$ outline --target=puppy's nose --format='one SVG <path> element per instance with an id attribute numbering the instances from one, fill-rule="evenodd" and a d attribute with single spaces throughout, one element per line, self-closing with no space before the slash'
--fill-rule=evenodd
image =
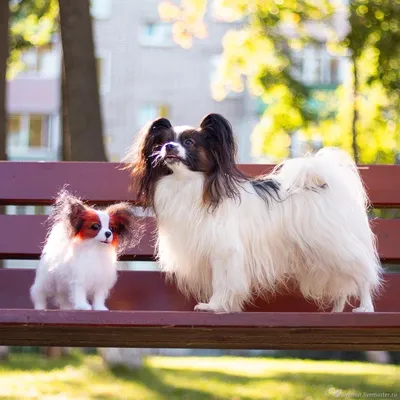
<path id="1" fill-rule="evenodd" d="M 111 231 L 106 231 L 105 234 L 106 238 L 108 238 L 112 235 Z"/>
<path id="2" fill-rule="evenodd" d="M 167 143 L 165 146 L 166 152 L 172 152 L 176 150 L 176 145 L 173 143 Z"/>

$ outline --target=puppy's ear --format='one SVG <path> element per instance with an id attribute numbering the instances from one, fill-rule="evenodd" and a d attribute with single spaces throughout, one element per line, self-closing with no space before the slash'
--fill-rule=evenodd
<path id="1" fill-rule="evenodd" d="M 142 227 L 139 220 L 136 216 L 132 206 L 128 203 L 118 203 L 107 208 L 106 211 L 110 218 L 110 226 L 112 229 L 117 246 L 118 253 L 120 253 L 129 247 L 135 246 L 140 239 L 142 232 Z"/>
<path id="2" fill-rule="evenodd" d="M 200 132 L 205 135 L 207 146 L 212 157 L 213 161 L 213 168 L 206 178 L 203 193 L 203 202 L 213 209 L 217 207 L 224 197 L 240 199 L 240 192 L 237 185 L 244 179 L 244 175 L 238 169 L 236 163 L 236 157 L 237 149 L 232 127 L 228 120 L 221 115 L 212 113 L 204 117 L 200 124 Z"/>
<path id="3" fill-rule="evenodd" d="M 74 196 L 68 191 L 66 189 L 62 189 L 57 195 L 54 204 L 52 215 L 50 217 L 53 223 L 62 221 L 65 225 L 67 231 L 72 238 L 80 231 L 83 223 L 83 217 L 85 212 L 87 208 L 82 201 L 78 198 Z"/>
<path id="4" fill-rule="evenodd" d="M 148 207 L 152 205 L 152 201 L 156 183 L 159 177 L 163 176 L 170 173 L 167 167 L 162 163 L 156 163 L 157 152 L 163 144 L 169 140 L 173 140 L 173 131 L 172 126 L 169 120 L 165 118 L 158 118 L 144 127 L 138 134 L 131 150 L 125 160 L 128 163 L 126 169 L 130 170 L 131 180 L 131 190 L 137 192 L 137 202 L 144 207 Z"/>

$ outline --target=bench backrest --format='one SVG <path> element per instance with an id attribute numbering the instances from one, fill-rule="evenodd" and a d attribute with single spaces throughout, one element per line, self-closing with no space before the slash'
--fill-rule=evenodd
<path id="1" fill-rule="evenodd" d="M 101 205 L 105 205 L 119 201 L 128 201 L 135 202 L 135 196 L 128 191 L 129 181 L 128 172 L 123 170 L 121 164 L 111 163 L 55 162 L 0 162 L 0 205 L 51 205 L 55 194 L 67 183 L 71 191 L 88 201 Z M 45 227 L 43 223 L 47 216 L 35 215 L 0 215 L 0 230 L 3 234 L 0 243 L 0 259 L 35 259 L 39 257 L 45 235 Z M 400 208 L 400 166 L 377 165 L 360 167 L 360 171 L 373 206 L 379 208 Z M 400 220 L 374 219 L 371 223 L 378 239 L 380 258 L 386 262 L 400 262 Z M 123 255 L 124 260 L 152 260 L 154 247 L 153 235 L 154 221 L 149 217 L 145 236 L 139 245 Z M 270 172 L 273 165 L 240 165 L 241 170 L 250 175 L 254 176 Z"/>

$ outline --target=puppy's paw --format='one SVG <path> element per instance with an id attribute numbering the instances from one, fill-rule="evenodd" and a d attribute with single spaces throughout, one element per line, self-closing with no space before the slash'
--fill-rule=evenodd
<path id="1" fill-rule="evenodd" d="M 93 310 L 100 311 L 107 311 L 109 310 L 104 304 L 102 305 L 95 305 L 93 306 Z"/>
<path id="2" fill-rule="evenodd" d="M 76 304 L 74 308 L 74 310 L 92 310 L 92 306 L 88 303 L 82 303 L 80 304 Z"/>
<path id="3" fill-rule="evenodd" d="M 359 313 L 374 312 L 374 308 L 370 309 L 363 307 L 357 307 L 359 308 L 354 308 L 352 311 L 352 312 Z"/>

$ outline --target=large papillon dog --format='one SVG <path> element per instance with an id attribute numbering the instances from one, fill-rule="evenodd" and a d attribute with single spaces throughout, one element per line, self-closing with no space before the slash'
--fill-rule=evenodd
<path id="1" fill-rule="evenodd" d="M 352 310 L 358 312 L 374 312 L 373 295 L 380 286 L 381 268 L 375 244 L 375 238 L 370 228 L 367 215 L 368 200 L 356 166 L 347 154 L 337 149 L 324 149 L 313 156 L 288 160 L 280 165 L 269 175 L 252 179 L 241 173 L 235 161 L 236 147 L 231 125 L 222 115 L 208 114 L 197 128 L 185 126 L 173 127 L 167 119 L 161 118 L 151 123 L 140 132 L 133 147 L 130 165 L 132 180 L 142 204 L 153 209 L 156 216 L 158 229 L 158 256 L 162 270 L 174 277 L 180 290 L 195 297 L 198 303 L 194 310 L 225 312 L 239 311 L 256 295 L 273 293 L 290 281 L 295 282 L 304 296 L 324 308 L 331 306 L 333 311 L 341 312 L 352 297 L 360 299 L 360 306 Z"/>
<path id="2" fill-rule="evenodd" d="M 36 272 L 35 281 L 31 289 L 31 296 L 35 309 L 46 309 L 48 300 L 53 300 L 60 309 L 92 310 L 107 310 L 105 303 L 110 291 L 117 279 L 117 261 L 118 257 L 124 249 L 136 243 L 140 234 L 140 228 L 137 223 L 131 206 L 126 203 L 119 203 L 104 209 L 95 208 L 85 204 L 79 199 L 64 189 L 57 195 L 52 212 L 49 218 L 49 227 L 48 234 Z"/>

